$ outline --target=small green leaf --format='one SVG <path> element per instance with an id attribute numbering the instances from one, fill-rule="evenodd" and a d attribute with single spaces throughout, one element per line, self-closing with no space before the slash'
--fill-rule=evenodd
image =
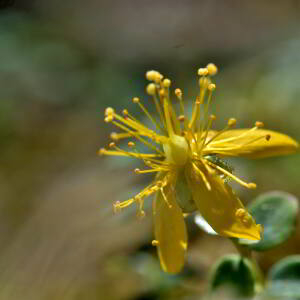
<path id="1" fill-rule="evenodd" d="M 262 225 L 264 230 L 262 239 L 256 243 L 249 243 L 249 241 L 241 239 L 239 241 L 240 244 L 247 245 L 250 249 L 258 251 L 264 251 L 277 246 L 286 241 L 292 234 L 295 230 L 298 210 L 298 199 L 292 195 L 284 192 L 276 191 L 267 193 L 261 195 L 250 204 L 248 208 L 250 213 L 255 219 L 257 223 Z"/>
<path id="2" fill-rule="evenodd" d="M 293 255 L 295 256 L 290 256 L 280 261 L 272 267 L 268 275 L 268 281 L 266 290 L 266 294 L 274 297 L 278 297 L 278 299 L 300 299 L 300 255 Z"/>
<path id="3" fill-rule="evenodd" d="M 258 282 L 257 280 L 256 269 L 252 262 L 248 258 L 243 258 L 238 255 L 226 255 L 221 258 L 214 266 L 212 270 L 210 287 L 212 293 L 220 289 L 231 292 L 238 296 L 253 296 L 257 288 Z"/>

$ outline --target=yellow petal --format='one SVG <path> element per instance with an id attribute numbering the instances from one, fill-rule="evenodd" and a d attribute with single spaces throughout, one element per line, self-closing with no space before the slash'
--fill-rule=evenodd
<path id="1" fill-rule="evenodd" d="M 296 152 L 298 148 L 299 144 L 289 136 L 271 130 L 259 129 L 250 131 L 250 129 L 235 129 L 233 130 L 228 130 L 221 134 L 209 144 L 203 153 L 217 153 L 230 156 L 241 156 L 251 158 L 261 158 L 289 154 Z M 269 141 L 264 137 L 269 136 Z"/>
<path id="2" fill-rule="evenodd" d="M 204 165 L 199 165 L 195 166 L 191 164 L 186 167 L 186 178 L 192 193 L 193 198 L 200 213 L 203 217 L 217 233 L 224 236 L 242 238 L 253 240 L 260 240 L 261 229 L 260 225 L 256 225 L 255 221 L 247 211 L 239 199 L 234 193 L 229 185 L 223 182 L 219 175 L 208 172 Z M 207 180 L 206 184 L 203 179 L 203 174 Z M 198 173 L 202 171 L 202 176 Z"/>
<path id="3" fill-rule="evenodd" d="M 175 274 L 181 270 L 184 264 L 184 258 L 187 247 L 187 233 L 184 218 L 181 210 L 176 201 L 175 197 L 174 186 L 170 184 L 163 189 L 166 199 L 160 191 L 158 191 L 155 199 L 153 208 L 154 220 L 154 232 L 161 266 L 164 271 Z"/>

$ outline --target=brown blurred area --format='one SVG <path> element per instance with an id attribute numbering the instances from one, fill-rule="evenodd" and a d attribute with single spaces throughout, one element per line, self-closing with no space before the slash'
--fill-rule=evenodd
<path id="1" fill-rule="evenodd" d="M 283 131 L 299 141 L 300 83 L 300 1 L 232 1 L 114 1 L 88 0 L 16 1 L 0 1 L 0 242 L 0 300 L 72 299 L 199 299 L 204 293 L 210 267 L 221 255 L 236 251 L 226 239 L 205 235 L 188 219 L 190 241 L 186 267 L 180 276 L 169 276 L 161 272 L 155 251 L 152 247 L 151 199 L 147 200 L 147 217 L 139 221 L 135 216 L 135 208 L 131 207 L 119 215 L 113 215 L 112 202 L 130 197 L 151 179 L 151 175 L 137 176 L 131 171 L 136 167 L 136 161 L 98 157 L 97 150 L 109 143 L 109 133 L 115 129 L 103 122 L 103 112 L 106 106 L 113 106 L 119 111 L 125 107 L 140 117 L 139 112 L 130 99 L 136 95 L 146 99 L 144 73 L 150 69 L 157 69 L 174 81 L 174 87 L 181 87 L 191 102 L 197 91 L 196 70 L 210 62 L 218 64 L 220 73 L 216 78 L 218 88 L 214 109 L 218 117 L 217 127 L 222 129 L 228 117 L 237 117 L 239 127 L 250 127 L 257 120 L 263 121 L 269 129 Z M 295 156 L 267 159 L 263 161 L 235 161 L 236 172 L 243 178 L 257 183 L 258 189 L 250 192 L 236 187 L 245 203 L 264 191 L 283 190 L 299 197 L 300 156 Z M 278 259 L 292 253 L 300 253 L 299 229 L 297 234 L 281 247 L 258 257 L 265 271 Z"/>

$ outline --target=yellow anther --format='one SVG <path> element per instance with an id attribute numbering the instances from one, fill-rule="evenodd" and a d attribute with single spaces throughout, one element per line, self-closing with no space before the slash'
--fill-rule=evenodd
<path id="1" fill-rule="evenodd" d="M 207 88 L 208 88 L 209 91 L 214 91 L 216 89 L 216 85 L 212 83 L 210 83 Z"/>
<path id="2" fill-rule="evenodd" d="M 110 144 L 109 142 L 109 147 L 111 148 L 115 147 L 115 142 L 111 142 Z"/>
<path id="3" fill-rule="evenodd" d="M 156 85 L 153 83 L 151 83 L 147 85 L 146 92 L 150 95 L 155 95 L 156 91 Z"/>
<path id="4" fill-rule="evenodd" d="M 257 185 L 254 183 L 248 183 L 248 188 L 251 189 L 256 189 Z"/>
<path id="5" fill-rule="evenodd" d="M 132 99 L 133 103 L 139 103 L 140 99 L 137 97 L 135 97 Z"/>
<path id="6" fill-rule="evenodd" d="M 132 148 L 135 147 L 135 143 L 131 141 L 128 142 L 128 147 Z"/>
<path id="7" fill-rule="evenodd" d="M 127 109 L 123 109 L 122 113 L 123 113 L 124 116 L 128 116 L 128 110 Z"/>
<path id="8" fill-rule="evenodd" d="M 179 114 L 178 119 L 180 122 L 184 122 L 185 120 L 185 116 L 184 115 L 180 115 Z"/>
<path id="9" fill-rule="evenodd" d="M 98 152 L 100 155 L 104 155 L 106 151 L 106 149 L 105 148 L 101 148 Z"/>
<path id="10" fill-rule="evenodd" d="M 228 126 L 231 127 L 235 125 L 237 121 L 235 118 L 230 118 L 228 121 Z"/>
<path id="11" fill-rule="evenodd" d="M 142 210 L 138 210 L 136 216 L 137 214 L 137 217 L 141 219 L 142 218 L 144 218 L 146 214 L 145 215 L 145 211 L 141 209 Z"/>
<path id="12" fill-rule="evenodd" d="M 182 97 L 182 93 L 181 89 L 177 88 L 175 90 L 175 94 L 180 100 Z"/>
<path id="13" fill-rule="evenodd" d="M 113 115 L 108 115 L 110 116 L 105 117 L 104 121 L 107 123 L 112 122 L 114 118 Z"/>
<path id="14" fill-rule="evenodd" d="M 209 116 L 210 120 L 214 121 L 212 120 L 216 120 L 216 116 L 212 114 Z"/>
<path id="15" fill-rule="evenodd" d="M 166 78 L 166 79 L 163 80 L 163 85 L 165 88 L 169 88 L 171 85 L 171 80 Z"/>
<path id="16" fill-rule="evenodd" d="M 241 219 L 247 214 L 246 210 L 242 208 L 238 208 L 240 209 L 237 209 L 235 213 L 236 217 L 240 218 Z"/>
<path id="17" fill-rule="evenodd" d="M 215 75 L 218 71 L 218 69 L 215 64 L 211 63 L 209 63 L 206 67 L 208 71 L 208 74 L 211 76 Z"/>
<path id="18" fill-rule="evenodd" d="M 116 132 L 112 132 L 110 135 L 111 139 L 115 141 L 118 141 L 119 140 L 118 135 Z"/>
<path id="19" fill-rule="evenodd" d="M 155 76 L 154 80 L 156 83 L 160 83 L 163 78 L 163 75 L 158 72 L 157 73 Z"/>
<path id="20" fill-rule="evenodd" d="M 205 76 L 209 74 L 207 73 L 209 73 L 207 68 L 199 68 L 198 71 L 198 75 L 201 76 Z"/>
<path id="21" fill-rule="evenodd" d="M 154 81 L 158 73 L 157 71 L 152 70 L 147 72 L 146 73 L 146 78 L 150 81 Z"/>
<path id="22" fill-rule="evenodd" d="M 152 246 L 158 246 L 159 245 L 159 241 L 155 240 L 152 240 Z"/>
<path id="23" fill-rule="evenodd" d="M 251 216 L 247 213 L 242 219 L 242 221 L 246 226 L 250 226 L 251 224 Z"/>
<path id="24" fill-rule="evenodd" d="M 259 128 L 263 128 L 264 127 L 264 123 L 260 121 L 256 121 L 255 124 L 256 127 Z"/>
<path id="25" fill-rule="evenodd" d="M 267 136 L 266 134 L 266 139 L 268 142 L 271 138 L 271 135 L 269 134 Z"/>
<path id="26" fill-rule="evenodd" d="M 165 92 L 162 88 L 159 92 L 160 97 L 164 97 L 165 96 Z"/>
<path id="27" fill-rule="evenodd" d="M 202 97 L 198 96 L 197 95 L 195 103 L 196 105 L 200 105 L 203 101 L 204 100 L 200 98 Z"/>
<path id="28" fill-rule="evenodd" d="M 105 110 L 105 116 L 109 116 L 113 114 L 114 114 L 114 109 L 110 107 L 107 107 Z"/>
<path id="29" fill-rule="evenodd" d="M 134 169 L 134 171 L 137 175 L 138 174 L 140 173 L 140 170 L 141 169 L 138 168 Z"/>
<path id="30" fill-rule="evenodd" d="M 121 210 L 120 201 L 116 201 L 113 205 L 114 213 L 119 213 Z"/>

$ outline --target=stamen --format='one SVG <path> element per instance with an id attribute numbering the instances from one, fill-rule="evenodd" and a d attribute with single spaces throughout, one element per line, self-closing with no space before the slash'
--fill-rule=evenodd
<path id="1" fill-rule="evenodd" d="M 105 149 L 106 148 L 101 148 L 98 152 L 99 155 L 103 155 L 118 156 L 127 156 L 136 158 L 140 158 L 136 153 L 123 151 L 122 152 L 118 151 L 114 151 Z M 141 154 L 139 155 L 143 157 L 143 159 L 147 159 L 163 157 L 165 156 L 154 154 Z"/>
<path id="2" fill-rule="evenodd" d="M 171 86 L 171 82 L 170 79 L 167 78 L 163 80 L 163 85 L 165 88 L 169 88 Z"/>
<path id="3" fill-rule="evenodd" d="M 141 103 L 139 98 L 138 97 L 134 97 L 133 100 L 134 103 L 138 104 L 141 109 L 154 125 L 156 128 L 162 132 L 163 132 L 163 130 L 159 124 L 157 122 L 152 116 L 142 103 Z"/>
<path id="4" fill-rule="evenodd" d="M 172 206 L 169 202 L 163 190 L 163 187 L 161 187 L 160 190 L 164 199 L 164 200 L 170 209 L 172 208 Z"/>
<path id="5" fill-rule="evenodd" d="M 181 90 L 182 89 L 177 88 L 176 90 L 175 88 L 175 94 L 179 101 L 180 105 L 180 114 L 181 114 L 178 118 L 178 120 L 184 124 L 184 130 L 187 131 L 188 129 L 188 121 L 185 117 L 184 102 L 183 98 L 183 94 Z"/>
<path id="6" fill-rule="evenodd" d="M 159 246 L 159 241 L 157 240 L 152 240 L 152 246 Z"/>
<path id="7" fill-rule="evenodd" d="M 196 122 L 199 118 L 200 114 L 200 105 L 202 102 L 201 98 L 198 96 L 196 99 L 193 110 L 192 115 L 192 117 L 188 125 L 188 128 L 192 130 L 194 130 L 194 125 L 195 127 Z"/>
<path id="8" fill-rule="evenodd" d="M 145 216 L 145 211 L 143 209 L 144 200 L 143 199 L 139 197 L 135 197 L 135 199 L 138 205 L 137 210 L 136 216 L 140 219 L 144 218 Z"/>
<path id="9" fill-rule="evenodd" d="M 202 151 L 206 145 L 205 143 L 210 129 L 213 121 L 216 120 L 216 116 L 214 115 L 210 115 L 207 127 L 205 131 L 205 135 L 204 133 L 202 144 L 200 148 L 200 156 L 202 152 Z"/>
<path id="10" fill-rule="evenodd" d="M 121 139 L 123 139 L 131 137 L 131 135 L 127 133 L 120 133 L 112 132 L 110 136 L 112 140 L 116 141 L 116 142 L 120 140 Z"/>
<path id="11" fill-rule="evenodd" d="M 199 169 L 195 163 L 192 163 L 192 164 L 194 168 L 201 177 L 205 184 L 207 189 L 210 191 L 211 191 L 211 186 L 206 177 L 204 173 Z"/>
<path id="12" fill-rule="evenodd" d="M 254 183 L 247 183 L 243 181 L 228 171 L 213 163 L 209 161 L 204 158 L 206 164 L 207 164 L 221 172 L 225 175 L 231 178 L 237 182 L 241 185 L 245 187 L 250 189 L 254 189 L 256 188 L 256 184 Z"/>
<path id="13" fill-rule="evenodd" d="M 149 83 L 151 84 L 148 84 L 146 88 L 146 92 L 150 95 L 154 96 L 156 93 L 156 85 L 153 83 Z"/>
<path id="14" fill-rule="evenodd" d="M 209 63 L 206 67 L 208 71 L 208 73 L 210 76 L 214 76 L 216 73 L 217 75 L 218 69 L 215 64 L 211 63 Z"/>
<path id="15" fill-rule="evenodd" d="M 235 126 L 236 122 L 237 122 L 235 118 L 230 118 L 228 121 L 227 126 L 221 130 L 216 133 L 210 140 L 205 143 L 204 147 L 205 147 L 210 144 L 210 143 L 224 132 L 228 130 L 230 128 L 234 126 Z"/>
<path id="16" fill-rule="evenodd" d="M 200 76 L 204 76 L 208 75 L 209 72 L 207 68 L 199 68 L 198 71 L 198 75 Z"/>
<path id="17" fill-rule="evenodd" d="M 130 130 L 126 127 L 116 122 L 113 122 L 113 124 L 127 132 L 132 136 L 134 137 L 150 148 L 158 153 L 163 156 L 164 156 L 164 153 L 156 147 L 141 137 L 137 133 Z M 157 138 L 156 134 L 155 137 Z"/>
<path id="18" fill-rule="evenodd" d="M 156 172 L 169 171 L 170 169 L 159 167 L 161 168 L 153 169 L 145 170 L 141 170 L 137 168 L 133 171 L 137 174 L 143 174 Z"/>
<path id="19" fill-rule="evenodd" d="M 107 107 L 105 110 L 105 116 L 109 116 L 114 114 L 114 109 L 110 107 Z"/>

